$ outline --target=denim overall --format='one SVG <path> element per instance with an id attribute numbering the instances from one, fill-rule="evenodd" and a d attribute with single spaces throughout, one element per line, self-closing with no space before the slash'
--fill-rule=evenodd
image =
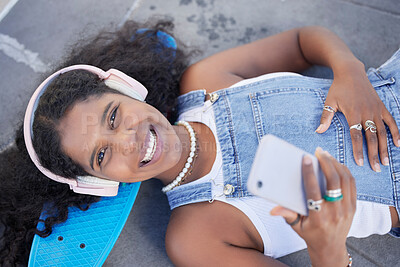
<path id="1" fill-rule="evenodd" d="M 318 145 L 326 150 L 340 162 L 348 167 L 356 180 L 357 192 L 357 199 L 362 200 L 376 202 L 396 207 L 400 212 L 400 149 L 393 144 L 391 133 L 387 132 L 388 140 L 389 166 L 381 166 L 382 171 L 378 173 L 371 170 L 368 161 L 366 141 L 364 136 L 363 144 L 364 158 L 364 167 L 357 166 L 353 156 L 349 126 L 343 114 L 336 112 L 328 130 L 322 134 L 315 133 L 315 129 L 319 126 L 320 119 L 324 104 L 332 80 L 307 77 L 288 76 L 274 78 L 237 87 L 219 90 L 210 95 L 217 129 L 217 137 L 221 146 L 223 162 L 224 192 L 227 198 L 238 198 L 251 195 L 247 190 L 247 180 L 256 150 L 260 140 L 265 134 L 273 134 L 313 154 Z M 368 76 L 377 93 L 400 127 L 400 108 L 399 104 L 400 84 L 400 64 L 400 49 L 387 62 L 377 69 L 368 70 Z M 187 204 L 212 200 L 211 181 L 199 184 L 188 184 L 183 187 L 177 187 L 167 193 L 171 209 Z M 205 96 L 205 90 L 197 90 L 178 97 L 178 107 L 180 113 L 204 104 Z M 391 234 L 400 237 L 400 229 L 392 229 Z"/>

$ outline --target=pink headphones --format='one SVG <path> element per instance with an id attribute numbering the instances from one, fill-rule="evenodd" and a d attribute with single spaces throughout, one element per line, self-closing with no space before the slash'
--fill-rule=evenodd
<path id="1" fill-rule="evenodd" d="M 74 65 L 62 69 L 56 72 L 43 81 L 33 94 L 28 104 L 24 119 L 24 137 L 26 146 L 29 154 L 33 162 L 42 173 L 51 179 L 58 182 L 69 184 L 71 189 L 77 193 L 101 196 L 115 196 L 118 192 L 119 182 L 104 179 L 92 176 L 80 176 L 76 179 L 71 179 L 57 175 L 42 166 L 34 149 L 32 143 L 33 132 L 32 127 L 34 119 L 34 113 L 38 105 L 39 100 L 41 96 L 53 79 L 62 74 L 74 70 L 85 70 L 98 75 L 100 79 L 104 80 L 105 84 L 111 88 L 117 90 L 123 94 L 138 100 L 143 101 L 147 95 L 148 91 L 142 84 L 122 72 L 115 69 L 111 69 L 106 72 L 96 67 L 88 65 Z"/>

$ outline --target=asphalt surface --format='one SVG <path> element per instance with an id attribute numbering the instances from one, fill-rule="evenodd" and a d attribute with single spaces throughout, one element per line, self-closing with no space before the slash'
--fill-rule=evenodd
<path id="1" fill-rule="evenodd" d="M 60 60 L 69 46 L 78 39 L 94 33 L 103 28 L 114 30 L 127 19 L 143 21 L 155 15 L 173 18 L 177 35 L 186 45 L 204 50 L 203 54 L 193 59 L 193 61 L 219 51 L 242 44 L 295 27 L 307 25 L 321 25 L 333 30 L 348 44 L 351 49 L 365 64 L 367 68 L 380 66 L 400 45 L 400 0 L 394 0 L 253 0 L 243 1 L 235 0 L 114 0 L 26 1 L 0 0 L 0 13 L 5 2 L 16 2 L 9 12 L 0 17 L 0 99 L 1 103 L 0 124 L 2 128 L 0 135 L 0 149 L 12 144 L 14 128 L 20 123 L 30 95 L 42 79 L 43 73 Z M 109 256 L 104 266 L 172 266 L 166 255 L 164 245 L 164 236 L 170 212 L 166 198 L 160 191 L 161 185 L 158 181 L 152 180 L 142 184 L 136 203 L 121 235 Z M 349 238 L 348 247 L 354 258 L 354 266 L 400 266 L 400 241 L 387 235 L 359 239 Z M 306 251 L 301 251 L 279 259 L 292 266 L 310 266 Z M 313 68 L 306 74 L 315 76 L 330 77 L 330 71 L 323 68 Z"/>

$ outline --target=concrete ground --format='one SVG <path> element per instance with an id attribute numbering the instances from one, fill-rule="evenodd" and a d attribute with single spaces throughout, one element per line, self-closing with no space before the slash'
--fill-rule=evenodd
<path id="1" fill-rule="evenodd" d="M 48 69 L 50 64 L 56 63 L 63 54 L 67 45 L 72 43 L 78 38 L 97 31 L 101 28 L 113 29 L 128 19 L 143 21 L 154 15 L 172 17 L 175 23 L 177 36 L 188 46 L 199 48 L 205 51 L 199 58 L 291 28 L 307 25 L 321 25 L 333 30 L 348 44 L 351 49 L 365 64 L 367 68 L 381 65 L 400 46 L 400 0 L 249 0 L 245 1 L 231 0 L 118 0 L 55 1 L 0 0 L 0 99 L 1 103 L 0 124 L 2 128 L 0 135 L 0 144 L 3 149 L 12 142 L 14 128 L 20 120 L 31 93 L 41 78 L 42 73 Z M 109 256 L 104 266 L 172 266 L 166 255 L 164 245 L 164 236 L 170 212 L 166 198 L 160 191 L 161 185 L 158 181 L 152 180 L 142 184 L 136 203 L 121 235 Z M 400 241 L 386 235 L 359 239 L 349 238 L 348 247 L 354 259 L 354 266 L 400 266 Z M 310 266 L 306 251 L 301 251 L 279 259 L 286 264 L 293 266 Z M 331 75 L 326 69 L 314 68 L 306 74 L 325 77 Z M 2 12 L 9 2 L 8 12 Z"/>

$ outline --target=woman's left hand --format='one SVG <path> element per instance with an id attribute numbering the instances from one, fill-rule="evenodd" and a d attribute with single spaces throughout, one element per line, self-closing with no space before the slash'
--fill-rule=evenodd
<path id="1" fill-rule="evenodd" d="M 315 132 L 319 133 L 323 133 L 329 128 L 335 112 L 339 111 L 343 113 L 347 120 L 350 130 L 353 146 L 353 153 L 356 163 L 360 166 L 364 164 L 363 153 L 363 140 L 362 129 L 364 129 L 367 143 L 369 163 L 372 169 L 377 172 L 380 172 L 379 158 L 383 165 L 389 165 L 387 146 L 387 138 L 385 124 L 389 127 L 395 145 L 400 147 L 400 137 L 398 128 L 395 121 L 379 97 L 369 81 L 365 72 L 363 63 L 357 61 L 344 64 L 338 71 L 334 71 L 334 79 L 327 96 L 324 109 L 321 116 L 320 125 Z M 372 127 L 368 127 L 368 121 L 373 121 Z"/>

